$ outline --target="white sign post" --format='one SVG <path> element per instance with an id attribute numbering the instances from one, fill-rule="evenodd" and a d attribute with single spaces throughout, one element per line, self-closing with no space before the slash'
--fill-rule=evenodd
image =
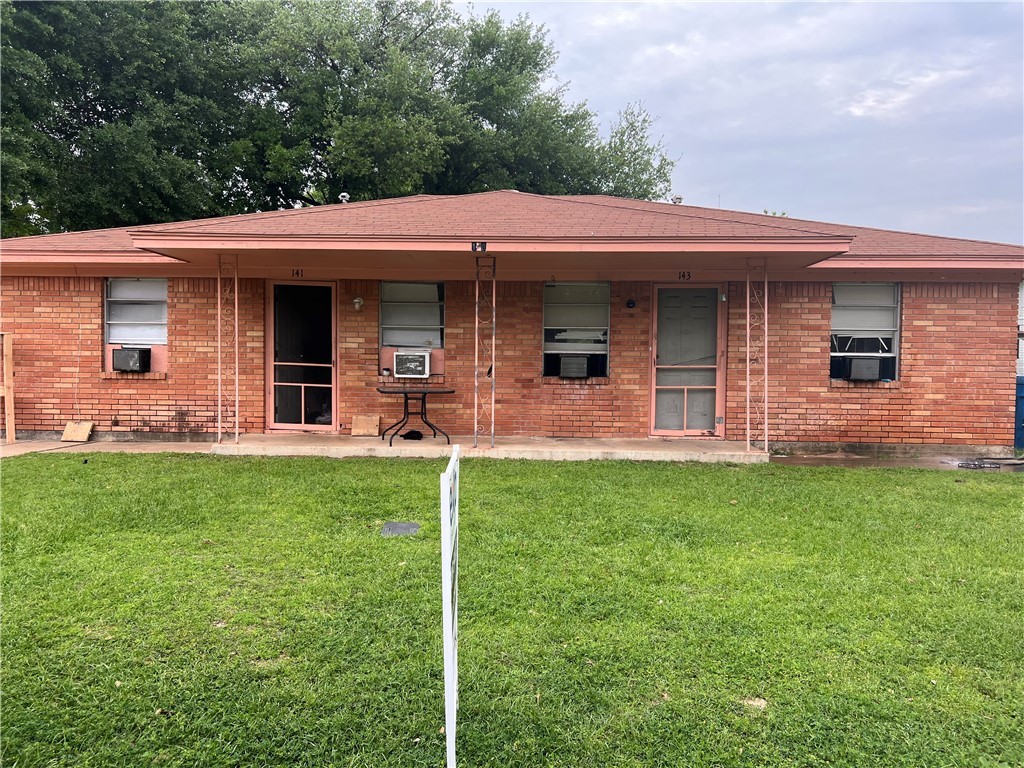
<path id="1" fill-rule="evenodd" d="M 447 468 L 440 478 L 441 551 L 442 555 L 443 637 L 445 706 L 445 724 L 447 768 L 455 768 L 456 718 L 458 703 L 458 682 L 457 677 L 458 655 L 458 525 L 459 503 L 459 463 L 460 445 L 455 445 Z"/>

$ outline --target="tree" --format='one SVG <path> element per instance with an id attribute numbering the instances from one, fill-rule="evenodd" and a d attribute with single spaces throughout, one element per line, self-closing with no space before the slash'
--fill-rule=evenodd
<path id="1" fill-rule="evenodd" d="M 231 174 L 230 140 L 248 70 L 235 35 L 245 36 L 257 22 L 258 5 L 244 13 L 225 3 L 38 3 L 4 2 L 0 7 L 3 28 L 2 119 L 4 127 L 2 205 L 4 235 L 32 228 L 45 231 L 168 221 L 225 212 L 222 190 Z"/>
<path id="2" fill-rule="evenodd" d="M 626 106 L 619 114 L 617 121 L 613 124 L 608 141 L 601 147 L 598 155 L 602 190 L 605 194 L 642 199 L 654 199 L 663 198 L 669 193 L 674 162 L 666 156 L 662 141 L 651 144 L 650 133 L 654 120 L 639 103 Z"/>
<path id="3" fill-rule="evenodd" d="M 600 139 L 595 115 L 583 104 L 568 103 L 564 90 L 548 88 L 557 54 L 543 30 L 522 17 L 507 24 L 495 13 L 463 20 L 447 2 L 408 0 L 231 3 L 195 2 L 0 2 L 3 44 L 0 209 L 3 235 L 149 223 L 334 202 L 345 192 L 355 201 L 427 192 L 451 194 L 506 188 L 549 194 L 604 192 L 650 198 L 664 195 L 672 165 L 661 144 L 648 139 L 653 120 L 640 106 L 626 107 L 607 141 Z"/>
<path id="4" fill-rule="evenodd" d="M 428 180 L 428 190 L 448 194 L 513 188 L 521 191 L 552 194 L 587 193 L 599 191 L 597 157 L 599 144 L 594 116 L 584 105 L 566 104 L 563 90 L 544 91 L 544 82 L 550 78 L 556 55 L 544 32 L 521 17 L 506 26 L 493 11 L 484 17 L 470 19 L 465 26 L 465 43 L 455 63 L 449 86 L 452 101 L 459 107 L 459 115 L 448 150 L 448 160 L 441 172 Z"/>

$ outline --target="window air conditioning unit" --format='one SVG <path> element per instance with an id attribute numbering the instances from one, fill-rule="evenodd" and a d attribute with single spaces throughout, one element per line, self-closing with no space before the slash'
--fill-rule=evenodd
<path id="1" fill-rule="evenodd" d="M 151 369 L 151 348 L 121 348 L 113 350 L 113 370 L 119 372 L 148 373 Z"/>
<path id="2" fill-rule="evenodd" d="M 849 357 L 845 359 L 845 364 L 844 379 L 852 381 L 880 381 L 881 360 L 878 358 Z"/>
<path id="3" fill-rule="evenodd" d="M 588 378 L 588 357 L 585 355 L 574 355 L 564 354 L 560 356 L 560 366 L 559 377 L 564 378 Z"/>
<path id="4" fill-rule="evenodd" d="M 396 350 L 394 354 L 393 374 L 395 378 L 417 378 L 424 379 L 430 376 L 430 361 L 431 353 L 429 349 L 406 349 L 404 350 Z"/>

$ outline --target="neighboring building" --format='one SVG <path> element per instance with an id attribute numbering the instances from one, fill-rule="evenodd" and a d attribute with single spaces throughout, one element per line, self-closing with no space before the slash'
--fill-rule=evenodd
<path id="1" fill-rule="evenodd" d="M 505 191 L 463 196 L 420 196 L 169 224 L 11 239 L 0 242 L 0 330 L 13 334 L 18 432 L 54 432 L 71 419 L 91 419 L 99 433 L 201 434 L 301 430 L 348 434 L 354 415 L 396 416 L 397 401 L 376 391 L 395 381 L 395 350 L 429 349 L 430 377 L 403 381 L 450 387 L 456 394 L 431 400 L 431 416 L 453 434 L 491 433 L 534 436 L 731 439 L 786 444 L 960 445 L 1005 448 L 1013 444 L 1020 283 L 1024 274 L 1024 247 L 608 197 L 547 197 Z M 121 373 L 121 347 L 149 349 L 149 373 Z"/>

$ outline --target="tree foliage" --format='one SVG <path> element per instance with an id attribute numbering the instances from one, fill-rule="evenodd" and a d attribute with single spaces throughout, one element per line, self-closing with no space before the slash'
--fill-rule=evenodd
<path id="1" fill-rule="evenodd" d="M 0 212 L 3 236 L 177 220 L 333 202 L 344 192 L 354 200 L 427 193 L 455 194 L 509 188 L 548 194 L 604 193 L 651 199 L 665 195 L 673 163 L 650 137 L 653 120 L 640 106 L 626 106 L 606 140 L 600 136 L 596 115 L 584 104 L 569 103 L 563 88 L 551 88 L 556 53 L 544 30 L 523 17 L 506 23 L 495 13 L 463 19 L 447 2 L 380 0 L 373 2 L 18 2 L 0 0 L 2 31 Z"/>

